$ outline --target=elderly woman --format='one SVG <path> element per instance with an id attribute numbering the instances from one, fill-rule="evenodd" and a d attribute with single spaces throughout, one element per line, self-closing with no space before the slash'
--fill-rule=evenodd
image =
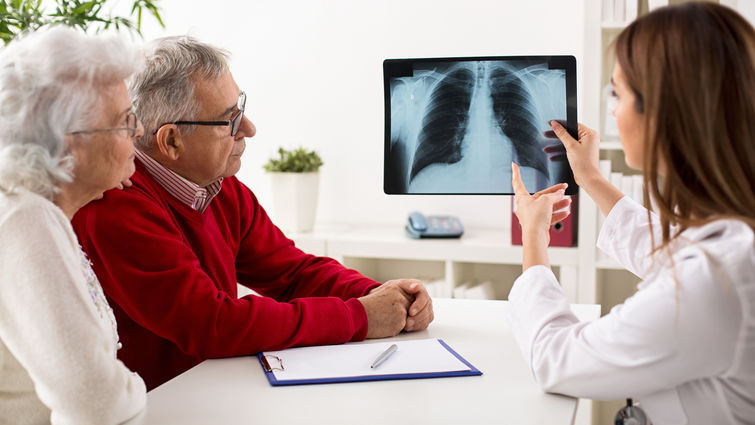
<path id="1" fill-rule="evenodd" d="M 139 56 L 117 40 L 89 37 L 61 27 L 22 38 L 0 51 L 0 405 L 0 423 L 27 424 L 116 424 L 136 415 L 145 405 L 145 387 L 141 378 L 127 369 L 115 356 L 120 344 L 113 315 L 69 222 L 78 209 L 111 188 L 127 185 L 134 170 L 133 139 L 143 134 L 141 125 L 132 112 L 124 80 L 135 70 Z"/>
<path id="2" fill-rule="evenodd" d="M 597 244 L 643 280 L 635 294 L 599 320 L 581 324 L 572 314 L 566 299 L 549 267 L 546 249 L 550 222 L 559 219 L 564 186 L 556 186 L 530 197 L 516 172 L 514 178 L 519 218 L 523 227 L 524 272 L 511 289 L 512 328 L 539 384 L 547 390 L 574 396 L 604 399 L 637 397 L 644 412 L 630 402 L 620 412 L 615 423 L 650 424 L 752 424 L 755 417 L 755 108 L 755 29 L 733 10 L 713 3 L 700 2 L 661 8 L 636 20 L 619 35 L 615 44 L 616 62 L 611 80 L 618 99 L 614 110 L 628 166 L 643 171 L 645 206 L 653 200 L 658 214 L 652 213 L 620 192 L 603 178 L 598 168 L 598 138 L 591 129 L 580 127 L 577 141 L 555 122 L 552 127 L 564 146 L 576 180 L 607 216 Z"/>

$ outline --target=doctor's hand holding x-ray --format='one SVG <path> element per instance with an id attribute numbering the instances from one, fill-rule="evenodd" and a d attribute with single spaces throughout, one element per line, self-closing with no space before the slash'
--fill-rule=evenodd
<path id="1" fill-rule="evenodd" d="M 578 127 L 578 140 L 574 139 L 558 121 L 551 121 L 553 130 L 545 133 L 547 139 L 559 139 L 555 142 L 544 143 L 544 152 L 549 155 L 549 161 L 559 161 L 568 160 L 574 176 L 575 182 L 587 192 L 600 209 L 603 215 L 607 215 L 613 207 L 623 196 L 622 192 L 605 180 L 599 169 L 599 138 L 594 130 L 580 123 Z M 538 233 L 544 232 L 546 236 L 540 235 L 540 239 L 547 237 L 550 226 L 568 217 L 568 211 L 555 212 L 563 209 L 569 205 L 568 198 L 562 199 L 567 184 L 556 184 L 533 195 L 529 194 L 521 178 L 519 167 L 512 163 L 512 184 L 516 198 L 517 216 L 523 228 L 523 236 L 529 235 L 531 240 Z M 537 254 L 533 251 L 545 251 L 549 239 L 545 239 L 545 245 L 535 243 L 525 244 L 524 258 Z M 548 211 L 553 211 L 553 219 L 542 215 Z M 547 265 L 547 258 L 537 263 Z M 529 229 L 524 229 L 526 224 Z"/>

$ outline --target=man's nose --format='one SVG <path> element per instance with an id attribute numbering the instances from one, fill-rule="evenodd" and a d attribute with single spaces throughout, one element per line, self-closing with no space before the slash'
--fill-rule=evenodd
<path id="1" fill-rule="evenodd" d="M 254 124 L 248 119 L 246 115 L 244 115 L 240 126 L 239 131 L 237 134 L 237 139 L 243 137 L 253 137 L 256 133 L 256 128 Z"/>

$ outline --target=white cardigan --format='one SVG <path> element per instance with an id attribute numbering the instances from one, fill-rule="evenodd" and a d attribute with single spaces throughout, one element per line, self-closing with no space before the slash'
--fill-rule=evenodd
<path id="1" fill-rule="evenodd" d="M 49 200 L 27 191 L 10 194 L 0 191 L 0 424 L 116 424 L 133 417 L 144 407 L 146 400 L 145 386 L 141 378 L 127 369 L 123 363 L 116 359 L 117 339 L 111 312 L 94 275 L 82 260 L 78 243 L 69 221 L 62 211 Z"/>
<path id="2" fill-rule="evenodd" d="M 634 397 L 655 425 L 680 424 L 752 424 L 755 417 L 755 237 L 751 228 L 741 221 L 723 219 L 684 232 L 672 247 L 675 269 L 664 255 L 655 264 L 649 257 L 651 244 L 646 209 L 626 197 L 616 204 L 606 219 L 597 245 L 629 270 L 643 279 L 636 293 L 599 320 L 580 323 L 570 310 L 567 299 L 550 269 L 543 266 L 531 267 L 518 278 L 509 295 L 511 309 L 510 322 L 516 338 L 539 384 L 547 391 L 579 397 L 609 400 Z M 653 216 L 656 242 L 660 240 L 657 217 Z"/>

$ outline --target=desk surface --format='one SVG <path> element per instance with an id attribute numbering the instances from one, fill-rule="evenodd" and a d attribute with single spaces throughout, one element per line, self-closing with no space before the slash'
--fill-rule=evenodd
<path id="1" fill-rule="evenodd" d="M 492 301 L 435 299 L 434 304 L 435 320 L 426 331 L 398 335 L 392 339 L 442 338 L 455 350 L 483 372 L 483 376 L 275 387 L 270 386 L 255 356 L 206 361 L 148 393 L 147 409 L 136 422 L 147 425 L 179 424 L 184 425 L 221 423 L 227 425 L 258 423 L 263 424 L 279 423 L 378 424 L 491 424 L 495 423 L 530 424 L 572 424 L 575 415 L 577 399 L 543 393 L 536 385 L 509 328 L 506 318 L 508 301 Z M 572 310 L 583 320 L 598 318 L 600 309 L 598 305 L 573 305 Z"/>

